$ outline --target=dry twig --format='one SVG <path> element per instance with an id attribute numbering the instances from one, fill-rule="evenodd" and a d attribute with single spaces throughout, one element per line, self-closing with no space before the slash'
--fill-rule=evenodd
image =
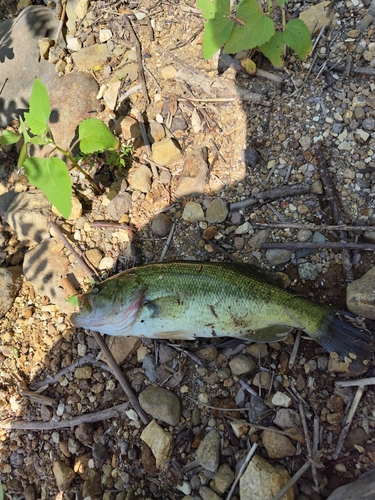
<path id="1" fill-rule="evenodd" d="M 299 411 L 300 415 L 304 432 L 307 450 L 309 459 L 312 460 L 315 458 L 313 454 L 310 438 L 308 431 L 307 425 L 306 418 L 302 402 L 298 402 Z M 311 461 L 312 473 L 315 485 L 319 490 L 319 484 L 317 476 L 317 470 L 315 464 Z"/>
<path id="2" fill-rule="evenodd" d="M 366 243 L 334 242 L 311 242 L 307 243 L 269 243 L 261 244 L 260 249 L 268 249 L 272 248 L 296 250 L 311 249 L 322 249 L 326 248 L 333 249 L 338 249 L 342 250 L 344 249 L 368 251 L 375 251 L 375 244 Z"/>
<path id="3" fill-rule="evenodd" d="M 260 202 L 264 202 L 281 198 L 285 198 L 289 196 L 299 195 L 308 193 L 310 190 L 310 186 L 307 184 L 302 183 L 298 184 L 284 186 L 280 186 L 264 192 L 258 193 L 247 199 L 242 201 L 230 204 L 230 211 L 235 210 L 242 209 Z"/>
<path id="4" fill-rule="evenodd" d="M 231 497 L 235 488 L 247 466 L 255 453 L 257 447 L 257 443 L 254 443 L 244 461 L 238 473 L 237 477 L 236 477 L 226 498 L 226 500 L 230 500 Z"/>
<path id="5" fill-rule="evenodd" d="M 337 442 L 336 448 L 331 457 L 335 460 L 337 459 L 340 453 L 349 430 L 356 411 L 362 396 L 365 389 L 365 385 L 360 385 L 358 388 L 347 416 L 346 418 Z"/>
<path id="6" fill-rule="evenodd" d="M 117 417 L 129 408 L 129 403 L 127 402 L 108 409 L 86 414 L 80 415 L 69 420 L 53 421 L 46 422 L 42 421 L 15 421 L 10 418 L 0 422 L 0 428 L 12 430 L 34 430 L 38 431 L 43 430 L 53 430 L 76 426 L 86 423 L 91 423 L 108 420 L 108 419 Z"/>
<path id="7" fill-rule="evenodd" d="M 95 273 L 94 270 L 90 268 L 76 251 L 71 244 L 63 234 L 55 223 L 51 221 L 48 221 L 49 226 L 53 229 L 69 251 L 74 257 L 77 261 L 77 262 L 88 276 L 96 282 L 100 281 L 98 277 Z"/>
<path id="8" fill-rule="evenodd" d="M 344 222 L 338 204 L 336 194 L 332 183 L 328 173 L 328 168 L 321 146 L 317 144 L 316 150 L 318 158 L 318 162 L 322 183 L 323 183 L 327 198 L 329 202 L 335 224 L 342 225 Z M 353 276 L 352 265 L 349 253 L 349 248 L 342 247 L 342 258 L 345 275 L 347 282 L 352 282 L 354 278 Z M 347 235 L 343 232 L 340 231 L 340 239 L 347 242 Z"/>
<path id="9" fill-rule="evenodd" d="M 361 386 L 374 385 L 375 383 L 375 377 L 369 377 L 367 378 L 354 380 L 350 380 L 340 381 L 335 382 L 335 385 L 339 387 Z"/>
<path id="10" fill-rule="evenodd" d="M 130 20 L 128 16 L 124 14 L 123 19 L 124 19 L 129 31 L 136 50 L 137 60 L 138 65 L 139 77 L 141 81 L 143 95 L 147 103 L 151 102 L 150 101 L 147 89 L 142 60 L 142 55 L 140 43 L 137 37 Z"/>
<path id="11" fill-rule="evenodd" d="M 144 411 L 140 405 L 138 399 L 134 394 L 130 386 L 124 376 L 121 370 L 111 352 L 100 333 L 92 331 L 92 333 L 98 344 L 102 350 L 106 357 L 106 361 L 109 365 L 124 391 L 128 398 L 134 409 L 138 414 L 144 424 L 149 424 L 149 418 Z"/>
<path id="12" fill-rule="evenodd" d="M 298 330 L 296 335 L 295 338 L 293 348 L 290 357 L 288 365 L 290 369 L 294 366 L 295 361 L 298 350 L 300 344 L 302 332 L 302 330 Z"/>
<path id="13" fill-rule="evenodd" d="M 259 228 L 285 229 L 308 229 L 314 231 L 339 231 L 358 232 L 362 232 L 371 230 L 372 228 L 375 229 L 375 226 L 358 226 L 336 225 L 318 225 L 308 224 L 294 223 L 292 222 L 288 223 L 276 222 L 274 223 L 254 223 L 255 226 Z"/>
<path id="14" fill-rule="evenodd" d="M 35 383 L 30 386 L 30 389 L 35 391 L 45 386 L 52 385 L 58 382 L 59 378 L 67 375 L 74 372 L 76 368 L 85 364 L 88 363 L 101 369 L 109 372 L 113 374 L 113 373 L 109 366 L 105 363 L 96 360 L 94 356 L 90 354 L 86 354 L 86 355 L 80 358 L 74 363 L 66 367 L 58 372 L 52 377 L 48 377 L 45 379 Z"/>
<path id="15" fill-rule="evenodd" d="M 171 229 L 165 244 L 160 257 L 159 262 L 163 262 L 166 254 L 168 250 L 170 244 L 172 240 L 173 235 L 175 228 L 176 223 L 174 222 L 172 225 Z"/>
<path id="16" fill-rule="evenodd" d="M 293 476 L 278 493 L 274 496 L 272 500 L 281 500 L 283 497 L 289 490 L 297 481 L 309 468 L 312 465 L 308 460 Z"/>

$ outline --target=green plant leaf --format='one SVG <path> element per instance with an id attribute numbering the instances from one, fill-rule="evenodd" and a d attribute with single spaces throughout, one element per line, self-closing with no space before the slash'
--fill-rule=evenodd
<path id="1" fill-rule="evenodd" d="M 72 191 L 72 185 L 70 176 L 65 163 L 60 159 L 56 157 L 48 158 L 41 158 L 33 157 L 27 159 L 24 163 L 25 172 L 30 182 L 45 193 L 48 199 L 59 211 L 65 218 L 69 217 L 72 207 L 71 197 Z"/>
<path id="2" fill-rule="evenodd" d="M 272 38 L 267 42 L 259 47 L 258 46 L 258 51 L 262 52 L 270 61 L 275 67 L 282 67 L 283 63 L 283 59 L 284 41 L 282 33 L 276 32 Z"/>
<path id="3" fill-rule="evenodd" d="M 17 143 L 21 136 L 17 133 L 15 133 L 9 130 L 4 130 L 1 136 L 0 137 L 0 145 L 9 145 Z"/>
<path id="4" fill-rule="evenodd" d="M 305 60 L 307 56 L 311 53 L 312 49 L 312 44 L 310 35 L 309 31 L 307 27 L 303 21 L 299 19 L 293 19 L 286 24 L 283 34 L 284 43 L 295 51 L 298 56 L 301 60 Z"/>
<path id="5" fill-rule="evenodd" d="M 41 135 L 43 136 L 35 136 L 31 138 L 30 137 L 29 143 L 42 146 L 42 145 L 46 145 L 52 142 L 51 141 L 46 135 L 45 135 Z"/>
<path id="6" fill-rule="evenodd" d="M 203 34 L 202 52 L 203 56 L 206 60 L 212 57 L 227 41 L 231 34 L 234 24 L 234 22 L 230 20 L 218 13 L 215 18 L 216 19 L 211 19 L 205 23 L 204 36 Z"/>
<path id="7" fill-rule="evenodd" d="M 229 19 L 230 13 L 230 0 L 197 0 L 197 7 L 201 9 L 206 20 L 203 39 L 202 48 L 203 58 L 208 59 L 214 55 L 225 43 L 228 39 L 235 23 Z"/>
<path id="8" fill-rule="evenodd" d="M 44 84 L 37 77 L 34 82 L 30 99 L 30 111 L 24 115 L 29 128 L 34 135 L 40 135 L 46 133 L 48 130 L 48 121 L 50 114 L 50 102 L 47 90 Z"/>
<path id="9" fill-rule="evenodd" d="M 78 296 L 76 295 L 72 295 L 74 296 L 70 296 L 66 301 L 66 302 L 78 307 L 79 303 L 78 305 Z"/>
<path id="10" fill-rule="evenodd" d="M 81 122 L 78 127 L 80 144 L 80 148 L 83 153 L 88 154 L 95 152 L 101 152 L 107 149 L 116 149 L 119 143 L 117 139 L 102 121 L 95 119 L 86 119 Z"/>
<path id="11" fill-rule="evenodd" d="M 280 7 L 287 3 L 289 1 L 287 0 L 278 0 L 278 3 L 277 1 L 276 6 Z"/>
<path id="12" fill-rule="evenodd" d="M 29 158 L 27 147 L 27 143 L 24 143 L 21 149 L 17 164 L 18 168 L 21 168 L 26 160 Z"/>
<path id="13" fill-rule="evenodd" d="M 216 13 L 220 13 L 225 16 L 229 16 L 230 10 L 230 0 L 197 0 L 196 4 L 197 8 L 201 10 L 203 14 L 203 16 L 206 20 L 215 19 Z"/>
<path id="14" fill-rule="evenodd" d="M 233 29 L 228 41 L 225 45 L 224 49 L 225 53 L 237 53 L 243 50 L 251 49 L 264 44 L 269 41 L 275 32 L 274 23 L 268 16 L 263 13 L 257 1 L 258 0 L 244 0 L 239 6 L 236 11 L 236 17 L 245 24 L 241 26 L 235 26 Z"/>

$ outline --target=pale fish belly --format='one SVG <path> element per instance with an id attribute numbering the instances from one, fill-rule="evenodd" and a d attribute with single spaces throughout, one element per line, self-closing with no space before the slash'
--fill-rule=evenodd
<path id="1" fill-rule="evenodd" d="M 159 339 L 183 339 L 190 340 L 200 337 L 210 338 L 226 336 L 258 341 L 265 337 L 264 341 L 281 340 L 288 334 L 294 325 L 286 322 L 285 314 L 275 315 L 275 311 L 272 315 L 269 307 L 252 307 L 248 304 L 228 304 L 219 301 L 214 304 L 200 304 L 194 301 L 176 302 L 176 297 L 163 297 L 163 298 L 147 302 L 143 306 L 139 315 L 132 325 L 120 333 L 112 333 L 108 331 L 104 333 L 115 335 L 127 335 Z"/>

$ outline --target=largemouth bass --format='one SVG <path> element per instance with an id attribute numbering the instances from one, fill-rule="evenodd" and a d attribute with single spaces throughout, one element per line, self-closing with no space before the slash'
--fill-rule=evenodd
<path id="1" fill-rule="evenodd" d="M 194 339 L 198 337 L 218 337 L 227 336 L 261 342 L 269 342 L 284 339 L 293 328 L 300 328 L 328 351 L 337 353 L 341 359 L 350 362 L 350 371 L 362 373 L 370 355 L 368 343 L 373 339 L 369 332 L 339 318 L 333 308 L 292 294 L 280 288 L 254 268 L 244 264 L 220 263 L 203 263 L 188 261 L 146 265 L 128 270 L 95 285 L 91 292 L 79 296 L 80 312 L 72 316 L 75 325 L 109 335 L 126 336 L 132 335 L 160 339 Z"/>

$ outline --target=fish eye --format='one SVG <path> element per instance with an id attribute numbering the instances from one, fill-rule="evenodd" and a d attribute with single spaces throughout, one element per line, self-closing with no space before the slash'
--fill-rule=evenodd
<path id="1" fill-rule="evenodd" d="M 91 291 L 92 294 L 96 295 L 98 294 L 100 290 L 99 287 L 94 287 Z"/>

